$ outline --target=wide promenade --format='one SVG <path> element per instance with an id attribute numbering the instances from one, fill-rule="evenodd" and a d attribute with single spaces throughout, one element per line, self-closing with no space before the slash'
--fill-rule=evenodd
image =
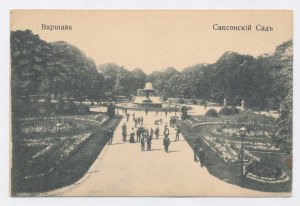
<path id="1" fill-rule="evenodd" d="M 112 145 L 107 145 L 82 179 L 72 185 L 59 189 L 45 193 L 38 194 L 41 196 L 136 196 L 237 196 L 270 196 L 272 193 L 261 192 L 242 188 L 238 186 L 224 182 L 209 174 L 205 167 L 201 168 L 199 163 L 193 162 L 193 151 L 181 135 L 179 141 L 175 142 L 175 129 L 170 128 L 170 134 L 171 144 L 169 149 L 170 153 L 165 153 L 162 142 L 163 138 L 162 133 L 165 122 L 168 122 L 170 114 L 166 118 L 164 113 L 159 113 L 157 116 L 155 112 L 149 112 L 147 116 L 144 111 L 135 111 L 135 116 L 144 116 L 144 125 L 149 128 L 155 128 L 154 124 L 154 120 L 162 118 L 163 122 L 159 127 L 161 135 L 158 139 L 153 138 L 151 151 L 141 152 L 140 142 L 132 144 L 122 141 L 121 128 L 125 121 L 129 132 L 134 125 L 132 119 L 132 111 L 128 111 L 131 115 L 127 124 L 125 116 L 115 131 Z"/>

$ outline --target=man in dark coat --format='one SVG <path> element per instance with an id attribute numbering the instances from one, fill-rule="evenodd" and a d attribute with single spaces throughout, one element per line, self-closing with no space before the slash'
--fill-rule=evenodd
<path id="1" fill-rule="evenodd" d="M 152 138 L 150 137 L 151 136 L 146 134 L 147 144 L 147 151 L 151 151 Z"/>
<path id="2" fill-rule="evenodd" d="M 129 121 L 130 114 L 128 113 L 126 114 L 127 122 Z"/>
<path id="3" fill-rule="evenodd" d="M 141 151 L 145 151 L 145 138 L 143 136 L 141 139 Z"/>
<path id="4" fill-rule="evenodd" d="M 174 128 L 176 122 L 176 118 L 174 116 L 172 119 L 172 124 Z"/>
<path id="5" fill-rule="evenodd" d="M 159 127 L 156 128 L 154 134 L 155 132 L 156 139 L 160 138 L 159 137 Z"/>
<path id="6" fill-rule="evenodd" d="M 126 142 L 127 131 L 127 127 L 125 123 L 122 125 L 122 134 L 123 138 L 122 141 Z"/>
<path id="7" fill-rule="evenodd" d="M 205 154 L 203 150 L 203 148 L 200 148 L 198 153 L 198 157 L 200 162 L 200 166 L 203 167 L 204 165 Z"/>
<path id="8" fill-rule="evenodd" d="M 166 125 L 164 131 L 164 136 L 167 137 L 169 136 L 169 129 Z"/>
<path id="9" fill-rule="evenodd" d="M 154 131 L 151 126 L 150 131 L 150 135 L 149 133 L 151 140 L 153 137 Z"/>
<path id="10" fill-rule="evenodd" d="M 138 127 L 136 130 L 136 138 L 137 138 L 136 140 L 138 143 L 141 137 L 141 127 Z"/>
<path id="11" fill-rule="evenodd" d="M 108 144 L 111 145 L 112 144 L 114 132 L 112 128 L 110 128 L 108 132 L 108 139 L 109 137 Z"/>
<path id="12" fill-rule="evenodd" d="M 168 136 L 165 136 L 165 138 L 163 140 L 164 149 L 167 154 L 169 151 L 168 149 L 170 144 L 170 141 Z"/>

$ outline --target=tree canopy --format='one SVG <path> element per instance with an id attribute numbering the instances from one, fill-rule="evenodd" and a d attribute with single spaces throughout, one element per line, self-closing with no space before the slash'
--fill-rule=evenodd
<path id="1" fill-rule="evenodd" d="M 256 58 L 249 55 L 242 55 L 235 52 L 227 51 L 213 64 L 198 64 L 187 67 L 180 72 L 172 67 L 146 75 L 141 68 L 136 68 L 130 71 L 123 66 L 112 63 L 103 64 L 96 66 L 95 62 L 76 47 L 65 42 L 58 42 L 48 43 L 40 39 L 38 35 L 34 35 L 30 30 L 11 32 L 12 95 L 19 97 L 34 94 L 47 94 L 51 93 L 58 94 L 67 92 L 77 96 L 84 95 L 96 98 L 104 94 L 129 96 L 136 93 L 137 89 L 143 88 L 146 82 L 152 82 L 153 86 L 165 97 L 178 97 L 200 99 L 221 103 L 225 97 L 229 105 L 240 105 L 241 99 L 245 101 L 247 107 L 261 109 L 275 109 L 284 108 L 291 111 L 292 105 L 292 68 L 293 60 L 291 40 L 283 43 L 277 47 L 274 53 L 261 55 Z"/>
<path id="2" fill-rule="evenodd" d="M 103 87 L 104 79 L 103 75 L 98 72 L 94 61 L 86 56 L 84 53 L 74 46 L 62 41 L 52 43 L 48 43 L 40 39 L 38 35 L 34 35 L 29 29 L 25 31 L 17 31 L 11 32 L 11 46 L 12 90 L 12 95 L 19 98 L 24 96 L 42 94 L 61 94 L 70 93 L 74 96 L 84 95 L 95 96 L 101 94 Z"/>

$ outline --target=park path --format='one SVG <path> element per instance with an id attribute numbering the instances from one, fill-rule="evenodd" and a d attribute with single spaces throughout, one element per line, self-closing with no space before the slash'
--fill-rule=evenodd
<path id="1" fill-rule="evenodd" d="M 163 138 L 161 134 L 160 139 L 153 139 L 152 144 L 152 151 L 145 152 L 141 152 L 140 147 L 140 143 L 131 144 L 127 142 L 125 144 L 121 139 L 121 127 L 126 120 L 124 117 L 114 133 L 113 145 L 107 145 L 82 179 L 70 186 L 45 193 L 38 194 L 41 196 L 211 196 L 269 196 L 273 194 L 246 189 L 224 182 L 209 174 L 205 167 L 201 168 L 198 163 L 193 162 L 193 151 L 181 135 L 180 141 L 174 142 L 175 136 L 175 130 L 170 127 L 170 136 L 171 142 L 170 149 L 170 153 L 165 153 L 163 148 L 162 141 Z M 144 116 L 145 126 L 155 128 L 153 124 L 154 120 L 162 117 L 163 123 L 160 127 L 160 132 L 162 133 L 164 124 L 169 118 L 165 118 L 164 114 L 160 113 L 157 117 L 154 112 L 149 112 L 147 118 L 144 112 L 140 111 L 135 111 L 136 116 Z M 132 115 L 132 111 L 130 111 L 131 116 L 129 122 L 127 123 L 128 131 L 133 127 Z"/>

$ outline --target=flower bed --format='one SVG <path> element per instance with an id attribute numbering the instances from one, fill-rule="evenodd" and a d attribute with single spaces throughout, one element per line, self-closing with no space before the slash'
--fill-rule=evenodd
<path id="1" fill-rule="evenodd" d="M 33 160 L 39 157 L 44 155 L 50 151 L 53 146 L 52 143 L 51 145 L 47 145 L 44 149 L 39 151 L 39 152 L 32 156 L 32 158 Z"/>
<path id="2" fill-rule="evenodd" d="M 61 159 L 65 159 L 70 155 L 77 150 L 77 148 L 91 136 L 91 133 L 87 133 L 83 134 L 77 135 L 70 137 L 61 137 L 61 143 L 60 147 L 61 153 Z M 52 138 L 52 142 L 47 142 L 40 140 L 33 140 L 33 142 L 28 142 L 28 139 L 26 145 L 29 147 L 35 147 L 37 151 L 32 157 L 31 160 L 35 160 L 50 153 L 51 151 L 56 150 L 57 150 L 59 145 L 55 139 L 56 138 Z"/>
<path id="3" fill-rule="evenodd" d="M 61 159 L 65 159 L 70 155 L 76 151 L 80 145 L 86 141 L 91 135 L 91 133 L 83 133 L 85 134 L 77 135 L 71 138 L 74 140 L 71 144 L 69 144 L 62 150 L 61 155 Z"/>
<path id="4" fill-rule="evenodd" d="M 223 144 L 217 141 L 217 139 L 213 137 L 205 136 L 204 138 L 204 142 L 212 148 L 225 162 L 229 162 L 231 163 L 235 162 L 239 159 L 238 154 L 235 150 L 231 148 L 230 144 L 228 142 L 224 142 Z"/>
<path id="5" fill-rule="evenodd" d="M 271 132 L 262 130 L 250 130 L 246 135 L 247 137 L 258 138 L 271 138 Z M 239 128 L 223 128 L 221 131 L 222 134 L 226 136 L 239 136 L 240 134 Z"/>
<path id="6" fill-rule="evenodd" d="M 255 180 L 266 183 L 278 183 L 288 181 L 289 179 L 288 175 L 284 172 L 278 168 L 274 168 L 266 165 L 259 162 L 254 162 L 245 167 L 245 168 L 247 176 L 248 177 Z"/>
<path id="7" fill-rule="evenodd" d="M 289 179 L 288 175 L 280 169 L 268 166 L 261 163 L 259 158 L 246 149 L 244 149 L 244 161 L 250 163 L 244 168 L 247 177 L 261 182 L 270 183 L 276 183 L 288 181 Z M 233 163 L 238 161 L 241 148 L 241 141 L 220 140 L 214 137 L 206 136 L 204 138 L 204 142 L 214 150 L 225 162 L 229 163 Z M 250 143 L 251 142 L 246 142 L 246 145 Z"/>
<path id="8" fill-rule="evenodd" d="M 241 142 L 239 141 L 219 140 L 217 138 L 208 136 L 206 136 L 205 135 L 204 140 L 208 146 L 209 145 L 220 157 L 222 157 L 225 162 L 233 163 L 239 160 L 239 153 L 241 149 Z M 256 161 L 260 161 L 260 159 L 256 156 L 246 149 L 244 149 L 244 160 L 250 162 L 254 160 Z"/>

